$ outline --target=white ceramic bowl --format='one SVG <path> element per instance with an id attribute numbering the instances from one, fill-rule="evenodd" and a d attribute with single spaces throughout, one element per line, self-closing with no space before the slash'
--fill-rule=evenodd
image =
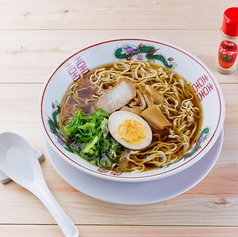
<path id="1" fill-rule="evenodd" d="M 118 39 L 101 42 L 78 51 L 67 58 L 59 65 L 57 66 L 46 80 L 39 99 L 39 119 L 44 138 L 54 150 L 58 153 L 61 158 L 65 160 L 71 165 L 82 171 L 99 178 L 108 179 L 113 181 L 132 182 L 144 182 L 171 176 L 188 168 L 202 158 L 212 147 L 219 136 L 223 126 L 225 115 L 225 106 L 223 94 L 218 82 L 207 66 L 192 54 L 178 47 L 165 42 L 143 39 L 133 39 Z M 101 169 L 89 163 L 74 153 L 69 152 L 66 147 L 57 128 L 52 129 L 49 125 L 49 121 L 57 122 L 57 115 L 59 106 L 66 91 L 70 84 L 81 75 L 99 66 L 125 59 L 129 60 L 134 59 L 147 61 L 147 54 L 139 50 L 141 45 L 148 46 L 154 50 L 152 54 L 155 63 L 162 66 L 167 67 L 178 73 L 190 82 L 197 96 L 201 103 L 203 114 L 202 124 L 199 138 L 187 154 L 186 158 L 181 159 L 180 161 L 163 168 L 132 174 L 127 172 L 121 173 L 117 173 L 112 171 Z M 119 51 L 124 54 L 118 54 Z"/>

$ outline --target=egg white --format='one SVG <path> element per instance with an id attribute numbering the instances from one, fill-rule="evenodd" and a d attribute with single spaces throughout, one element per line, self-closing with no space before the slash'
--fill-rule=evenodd
<path id="1" fill-rule="evenodd" d="M 144 119 L 137 115 L 131 112 L 125 111 L 117 111 L 113 113 L 109 116 L 108 123 L 108 127 L 111 134 L 113 138 L 117 141 L 123 146 L 129 149 L 136 150 L 142 149 L 145 148 L 151 144 L 152 138 L 152 132 L 150 127 L 146 121 Z M 144 139 L 139 143 L 135 144 L 129 143 L 123 139 L 121 137 L 118 131 L 120 125 L 126 120 L 134 120 L 142 124 L 144 127 L 146 131 L 146 135 Z"/>

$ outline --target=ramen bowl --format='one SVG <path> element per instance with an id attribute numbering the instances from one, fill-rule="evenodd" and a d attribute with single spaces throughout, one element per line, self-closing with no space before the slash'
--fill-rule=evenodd
<path id="1" fill-rule="evenodd" d="M 101 179 L 105 179 L 118 182 L 145 182 L 163 178 L 174 175 L 187 169 L 204 157 L 207 152 L 211 149 L 219 136 L 223 127 L 225 115 L 225 107 L 223 94 L 218 82 L 207 66 L 196 57 L 187 51 L 169 43 L 160 41 L 144 39 L 133 39 L 118 39 L 101 42 L 80 50 L 71 55 L 57 66 L 45 81 L 39 100 L 39 121 L 43 136 L 46 142 L 60 157 L 78 170 Z M 141 62 L 147 62 L 164 68 L 174 72 L 182 76 L 189 84 L 195 99 L 200 105 L 201 112 L 200 123 L 196 138 L 193 141 L 189 149 L 180 155 L 176 162 L 171 162 L 156 168 L 150 169 L 140 172 L 135 172 L 121 171 L 99 167 L 76 154 L 63 135 L 61 126 L 59 120 L 60 111 L 62 110 L 62 102 L 66 92 L 70 85 L 91 72 L 96 68 L 118 62 L 131 62 L 134 60 Z M 175 89 L 174 93 L 177 93 Z"/>

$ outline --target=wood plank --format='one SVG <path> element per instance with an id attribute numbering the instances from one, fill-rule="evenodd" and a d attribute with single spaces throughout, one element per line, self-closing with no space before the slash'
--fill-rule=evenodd
<path id="1" fill-rule="evenodd" d="M 54 181 L 47 179 L 48 184 L 53 194 L 74 223 L 82 225 L 139 225 L 162 226 L 184 225 L 191 226 L 237 226 L 238 217 L 237 214 L 238 210 L 237 193 L 227 194 L 224 192 L 223 194 L 217 193 L 207 194 L 205 189 L 209 189 L 214 191 L 214 186 L 208 186 L 204 187 L 201 183 L 200 189 L 192 189 L 188 192 L 170 200 L 155 204 L 139 206 L 132 206 L 118 205 L 102 202 L 87 196 L 75 190 L 62 181 L 58 180 L 57 176 L 52 169 L 50 178 L 56 180 Z M 3 213 L 0 218 L 1 224 L 22 224 L 38 225 L 56 224 L 48 212 L 36 198 L 28 192 L 19 188 L 12 183 L 0 188 L 1 192 L 1 213 Z M 15 197 L 9 197 L 9 193 L 5 192 L 10 192 Z M 214 182 L 215 186 L 221 184 Z M 57 184 L 56 188 L 53 183 Z M 219 215 L 222 211 L 222 216 Z"/>
<path id="2" fill-rule="evenodd" d="M 180 237 L 194 237 L 196 236 L 205 237 L 209 236 L 214 237 L 237 237 L 238 233 L 238 227 L 204 227 L 200 226 L 196 227 L 186 227 L 168 226 L 164 227 L 146 226 L 96 226 L 84 225 L 82 226 L 77 226 L 80 232 L 80 236 L 87 237 L 124 237 L 128 236 L 133 237 L 145 237 L 143 236 L 152 237 L 169 237 L 173 236 Z M 31 226 L 27 225 L 22 226 L 16 225 L 12 229 L 12 226 L 6 226 L 2 225 L 4 226 L 0 226 L 0 233 L 4 236 L 12 237 L 16 237 L 16 232 L 18 237 L 59 237 L 63 236 L 58 227 L 50 225 Z"/>
<path id="3" fill-rule="evenodd" d="M 204 237 L 210 236 L 211 237 L 237 237 L 238 232 L 238 228 L 234 227 L 204 227 L 200 226 L 196 227 L 187 227 L 175 226 L 177 227 L 169 226 L 166 227 L 150 226 L 100 226 L 82 225 L 84 226 L 77 226 L 80 232 L 80 236 L 87 237 L 97 236 L 98 237 L 122 237 L 120 236 L 129 237 L 167 237 L 171 236 L 184 237 L 193 237 L 197 236 Z M 40 237 L 44 236 L 51 237 L 64 237 L 57 226 L 48 225 L 34 226 L 25 225 L 23 226 L 16 225 L 12 226 L 4 226 L 0 226 L 0 233 L 4 236 L 12 237 L 16 237 L 16 232 L 18 237 Z"/>
<path id="4" fill-rule="evenodd" d="M 219 38 L 219 30 L 210 31 L 202 30 L 190 30 L 188 38 L 188 31 L 184 30 L 128 30 L 120 31 L 112 30 L 102 31 L 98 30 L 92 31 L 88 30 L 60 31 L 61 30 L 49 31 L 44 30 L 36 31 L 29 31 L 25 30 L 19 31 L 9 31 L 0 31 L 0 38 L 6 44 L 0 44 L 0 83 L 40 83 L 44 82 L 53 69 L 71 54 L 92 44 L 114 38 L 135 37 L 156 39 L 172 43 L 190 52 L 196 56 L 206 64 L 214 74 L 217 79 L 220 83 L 238 83 L 238 72 L 230 75 L 223 75 L 217 72 L 215 68 L 215 62 L 217 53 Z"/>
<path id="5" fill-rule="evenodd" d="M 26 1 L 8 0 L 1 0 L 0 17 L 5 20 L 0 21 L 0 29 L 95 29 L 148 29 L 183 29 L 188 30 L 195 29 L 219 29 L 221 25 L 221 21 L 223 12 L 227 7 L 234 5 L 234 1 L 230 0 L 224 1 L 209 1 L 203 0 L 192 2 L 188 0 L 184 0 L 182 5 L 175 0 L 163 1 L 152 1 L 144 0 L 130 1 L 126 0 L 116 1 L 102 1 L 98 0 L 90 1 L 81 0 L 77 1 L 66 1 L 48 0 Z"/>

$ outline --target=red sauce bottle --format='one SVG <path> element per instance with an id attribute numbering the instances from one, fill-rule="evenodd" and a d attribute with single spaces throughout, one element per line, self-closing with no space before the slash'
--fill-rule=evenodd
<path id="1" fill-rule="evenodd" d="M 221 30 L 220 43 L 218 51 L 218 55 L 216 64 L 216 68 L 220 73 L 227 74 L 233 73 L 237 70 L 238 66 L 238 7 L 231 7 L 224 11 L 223 18 Z"/>

